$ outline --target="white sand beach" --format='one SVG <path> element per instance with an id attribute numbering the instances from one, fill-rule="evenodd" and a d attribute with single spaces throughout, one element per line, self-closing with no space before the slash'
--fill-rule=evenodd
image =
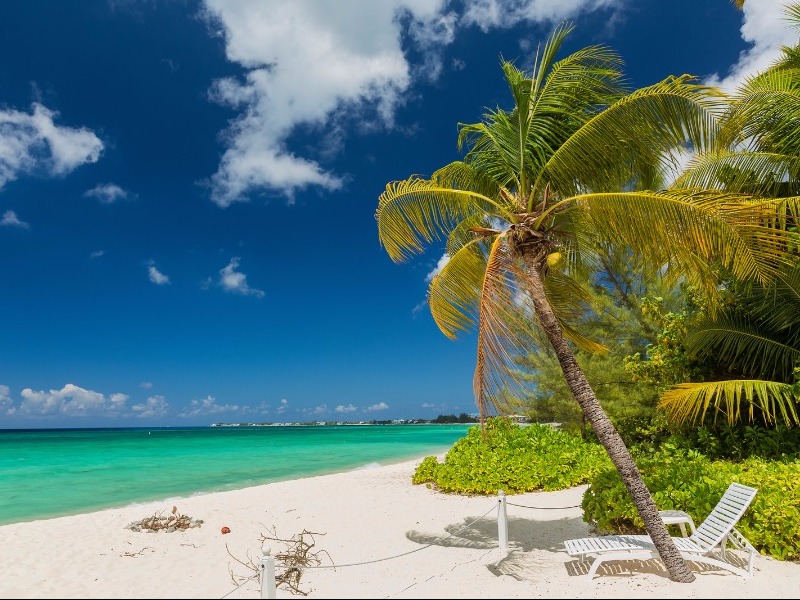
<path id="1" fill-rule="evenodd" d="M 607 564 L 590 583 L 583 567 L 564 552 L 563 540 L 591 534 L 578 509 L 585 486 L 557 492 L 508 496 L 509 553 L 498 550 L 497 498 L 449 495 L 411 484 L 410 478 L 419 460 L 386 466 L 102 511 L 76 516 L 0 526 L 0 598 L 260 598 L 259 585 L 252 579 L 237 589 L 230 574 L 248 578 L 255 573 L 234 559 L 258 561 L 262 535 L 274 532 L 287 539 L 306 530 L 320 534 L 314 536 L 323 566 L 339 567 L 304 571 L 299 587 L 311 598 L 579 598 L 797 598 L 800 594 L 800 564 L 758 556 L 753 579 L 689 562 L 697 578 L 690 584 L 673 583 L 657 560 Z M 169 513 L 174 504 L 181 513 L 205 521 L 201 528 L 144 534 L 124 528 L 130 523 L 158 513 Z M 300 597 L 279 586 L 277 598 Z M 285 547 L 272 542 L 273 553 Z"/>

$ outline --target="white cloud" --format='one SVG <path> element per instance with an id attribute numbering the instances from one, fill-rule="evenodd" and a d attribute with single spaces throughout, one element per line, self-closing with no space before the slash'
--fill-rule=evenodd
<path id="1" fill-rule="evenodd" d="M 98 250 L 90 253 L 90 258 L 97 258 L 101 257 L 105 254 L 105 250 Z"/>
<path id="2" fill-rule="evenodd" d="M 135 197 L 134 195 L 115 184 L 111 183 L 107 183 L 105 184 L 98 184 L 93 188 L 84 192 L 83 196 L 86 197 L 95 198 L 104 204 L 112 204 L 118 200 L 123 200 Z"/>
<path id="3" fill-rule="evenodd" d="M 155 265 L 153 260 L 150 260 L 148 266 L 148 272 L 149 280 L 153 283 L 157 285 L 165 285 L 170 283 L 169 277 L 161 272 Z"/>
<path id="4" fill-rule="evenodd" d="M 428 273 L 425 278 L 425 281 L 429 283 L 433 280 L 433 278 L 439 274 L 445 266 L 449 263 L 450 257 L 447 253 L 444 253 L 437 263 L 433 270 Z"/>
<path id="5" fill-rule="evenodd" d="M 283 414 L 286 410 L 288 407 L 288 400 L 284 399 L 281 399 L 279 407 L 278 407 L 276 412 L 279 414 Z"/>
<path id="6" fill-rule="evenodd" d="M 145 418 L 156 417 L 165 415 L 169 409 L 169 405 L 162 394 L 149 397 L 144 403 L 137 404 L 132 406 L 131 409 L 138 417 Z"/>
<path id="7" fill-rule="evenodd" d="M 236 271 L 239 265 L 240 257 L 233 257 L 228 265 L 220 270 L 220 274 L 219 283 L 225 291 L 245 295 L 251 295 L 262 299 L 265 295 L 264 291 L 249 287 L 245 274 Z"/>
<path id="8" fill-rule="evenodd" d="M 310 413 L 314 415 L 322 415 L 326 414 L 330 412 L 326 404 L 321 404 L 313 408 L 306 408 L 302 409 L 302 412 L 308 414 Z"/>
<path id="9" fill-rule="evenodd" d="M 21 395 L 23 399 L 18 410 L 22 413 L 31 414 L 52 414 L 59 413 L 68 415 L 79 416 L 109 412 L 115 413 L 123 408 L 128 396 L 124 394 L 113 394 L 107 398 L 101 393 L 79 387 L 72 384 L 66 384 L 61 390 L 37 391 L 27 388 L 22 390 Z"/>
<path id="10" fill-rule="evenodd" d="M 552 23 L 575 17 L 579 14 L 596 10 L 614 8 L 622 6 L 624 0 L 471 0 L 467 5 L 467 9 L 463 16 L 463 25 L 474 25 L 485 31 L 496 27 L 503 28 L 508 28 L 522 22 L 533 22 Z"/>
<path id="11" fill-rule="evenodd" d="M 349 413 L 353 412 L 357 410 L 357 407 L 352 404 L 348 404 L 347 406 L 341 405 L 336 406 L 335 411 L 339 413 Z"/>
<path id="12" fill-rule="evenodd" d="M 343 186 L 347 176 L 333 173 L 318 162 L 324 157 L 318 148 L 342 150 L 342 134 L 348 121 L 363 130 L 393 126 L 395 110 L 401 104 L 415 77 L 435 79 L 442 69 L 442 49 L 456 39 L 460 28 L 478 26 L 485 30 L 526 21 L 552 21 L 582 12 L 617 6 L 623 0 L 484 0 L 468 3 L 465 14 L 458 14 L 463 5 L 440 0 L 383 0 L 379 2 L 340 0 L 329 2 L 310 0 L 237 1 L 205 0 L 205 16 L 212 31 L 225 39 L 226 58 L 247 70 L 243 77 L 216 80 L 209 93 L 211 99 L 239 112 L 223 135 L 226 149 L 210 184 L 212 200 L 222 207 L 248 199 L 249 195 L 263 191 L 284 195 L 291 200 L 297 191 L 312 186 L 335 191 Z M 288 142 L 299 126 L 314 130 L 322 142 L 316 146 L 317 155 L 302 154 Z M 422 63 L 412 66 L 403 52 L 404 45 L 413 46 Z"/>
<path id="13" fill-rule="evenodd" d="M 390 406 L 384 402 L 381 402 L 376 404 L 369 406 L 365 408 L 365 412 L 373 412 L 387 410 Z"/>
<path id="14" fill-rule="evenodd" d="M 129 398 L 127 394 L 116 393 L 109 396 L 109 401 L 110 407 L 114 410 L 119 410 L 123 409 L 125 404 Z"/>
<path id="15" fill-rule="evenodd" d="M 429 303 L 426 297 L 426 299 L 420 302 L 412 308 L 412 315 L 414 318 L 425 309 L 428 307 Z"/>
<path id="16" fill-rule="evenodd" d="M 97 161 L 104 147 L 102 141 L 91 131 L 85 128 L 76 128 L 56 125 L 54 121 L 58 113 L 34 102 L 31 113 L 10 109 L 0 109 L 0 190 L 7 183 L 25 174 L 42 174 L 48 176 L 60 176 L 68 174 L 80 165 Z"/>
<path id="17" fill-rule="evenodd" d="M 788 26 L 784 9 L 787 4 L 786 0 L 749 0 L 744 3 L 742 12 L 743 16 L 743 24 L 740 30 L 742 39 L 752 46 L 740 54 L 739 59 L 722 78 L 716 73 L 705 82 L 710 85 L 718 85 L 728 92 L 732 91 L 747 78 L 765 69 L 781 56 L 781 46 L 793 46 L 796 42 L 796 34 L 792 28 Z"/>
<path id="18" fill-rule="evenodd" d="M 16 409 L 13 405 L 13 401 L 10 396 L 10 388 L 6 385 L 0 385 L 0 414 L 10 415 L 14 413 Z"/>
<path id="19" fill-rule="evenodd" d="M 20 220 L 14 211 L 10 210 L 5 211 L 5 212 L 0 220 L 0 226 L 19 227 L 17 228 L 27 229 L 29 228 L 29 224 Z"/>
<path id="20" fill-rule="evenodd" d="M 141 382 L 139 385 L 140 388 L 145 389 L 151 389 L 153 386 L 152 382 Z"/>
<path id="21" fill-rule="evenodd" d="M 224 412 L 236 412 L 241 408 L 237 405 L 233 405 L 227 404 L 221 405 L 217 403 L 215 397 L 208 395 L 207 397 L 199 400 L 195 399 L 191 400 L 188 409 L 178 414 L 179 416 L 186 417 L 210 414 L 214 414 Z"/>

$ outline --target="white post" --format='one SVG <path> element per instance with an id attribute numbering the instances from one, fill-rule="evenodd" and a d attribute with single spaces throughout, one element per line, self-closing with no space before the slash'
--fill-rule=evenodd
<path id="1" fill-rule="evenodd" d="M 267 545 L 263 545 L 261 551 L 262 551 L 261 564 L 261 598 L 272 600 L 276 598 L 275 565 L 274 559 L 271 555 L 271 548 Z"/>
<path id="2" fill-rule="evenodd" d="M 498 514 L 497 518 L 498 524 L 499 549 L 508 552 L 508 525 L 507 520 L 506 497 L 502 489 L 498 491 Z"/>

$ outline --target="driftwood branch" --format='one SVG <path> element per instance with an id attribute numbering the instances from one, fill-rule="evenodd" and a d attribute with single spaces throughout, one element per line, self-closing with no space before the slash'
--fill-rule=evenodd
<path id="1" fill-rule="evenodd" d="M 306 529 L 288 538 L 279 537 L 274 526 L 269 533 L 260 534 L 259 541 L 262 546 L 267 542 L 274 542 L 280 544 L 283 548 L 273 555 L 276 569 L 275 577 L 276 587 L 281 587 L 297 595 L 307 596 L 312 590 L 301 590 L 301 579 L 306 568 L 319 566 L 322 561 L 320 556 L 325 555 L 334 564 L 326 550 L 314 550 L 317 541 L 314 536 L 325 535 L 324 533 L 312 532 Z M 232 555 L 226 544 L 226 549 L 233 560 L 256 575 L 246 576 L 237 575 L 229 566 L 229 572 L 234 585 L 239 586 L 248 580 L 255 578 L 260 582 L 261 574 L 260 562 L 258 563 L 248 555 L 246 561 Z"/>

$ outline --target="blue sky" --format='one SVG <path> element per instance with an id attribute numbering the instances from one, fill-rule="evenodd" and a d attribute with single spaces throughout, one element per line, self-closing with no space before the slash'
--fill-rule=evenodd
<path id="1" fill-rule="evenodd" d="M 457 158 L 456 123 L 478 121 L 486 107 L 510 107 L 498 62 L 501 56 L 529 68 L 536 47 L 562 18 L 576 23 L 565 51 L 605 43 L 622 54 L 631 86 L 640 87 L 683 72 L 728 88 L 775 57 L 781 44 L 790 42 L 777 0 L 748 0 L 742 13 L 727 0 L 539 0 L 448 2 L 434 0 L 350 1 L 236 1 L 17 0 L 0 3 L 0 216 L 0 428 L 195 425 L 224 421 L 242 422 L 422 418 L 474 410 L 471 382 L 475 358 L 475 338 L 450 341 L 439 332 L 424 305 L 427 281 L 444 253 L 440 246 L 406 265 L 393 264 L 378 243 L 374 215 L 378 196 L 389 181 L 425 174 Z"/>

